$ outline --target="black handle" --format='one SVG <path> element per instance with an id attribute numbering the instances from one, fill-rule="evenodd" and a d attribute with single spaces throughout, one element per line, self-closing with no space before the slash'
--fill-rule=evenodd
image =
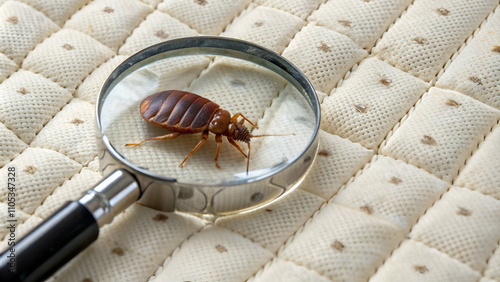
<path id="1" fill-rule="evenodd" d="M 92 213 L 83 205 L 76 201 L 69 202 L 48 219 L 38 226 L 30 233 L 0 255 L 0 281 L 40 281 L 47 278 L 58 269 L 97 239 L 99 231 L 99 227 Z"/>

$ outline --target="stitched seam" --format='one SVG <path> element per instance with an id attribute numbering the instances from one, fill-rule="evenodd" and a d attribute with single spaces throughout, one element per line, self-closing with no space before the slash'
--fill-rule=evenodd
<path id="1" fill-rule="evenodd" d="M 500 238 L 498 242 L 497 240 L 497 246 L 493 249 L 491 253 L 486 260 L 484 269 L 481 271 L 481 275 L 486 278 L 486 272 L 488 269 L 489 263 L 491 259 L 494 255 L 496 250 L 498 250 L 500 246 Z M 476 149 L 477 150 L 479 149 L 481 145 L 485 142 L 486 138 L 492 133 L 494 128 L 500 128 L 500 117 L 499 117 L 496 125 L 492 127 L 490 131 L 478 145 Z M 479 193 L 492 197 L 497 200 L 499 200 L 490 195 L 482 193 L 481 191 L 478 191 Z M 468 161 L 468 160 L 466 160 L 464 164 L 464 168 Z M 454 183 L 459 174 L 458 172 L 457 175 L 454 180 Z M 464 187 L 464 188 L 469 189 L 468 187 Z M 458 171 L 460 172 L 462 168 Z M 472 157 L 473 153 L 471 153 Z M 477 190 L 472 190 L 475 191 Z"/>
<path id="2" fill-rule="evenodd" d="M 488 277 L 486 278 L 496 279 L 493 277 L 491 277 L 486 274 L 486 272 L 489 268 L 489 263 L 491 259 L 495 254 L 496 251 L 499 250 L 500 246 L 500 238 L 498 242 L 497 240 L 497 244 L 496 246 L 493 250 L 489 256 L 486 260 L 486 265 L 484 269 L 483 269 L 481 273 L 482 277 Z M 478 280 L 479 281 L 481 278 L 478 279 Z"/>
<path id="3" fill-rule="evenodd" d="M 57 27 L 58 25 L 58 29 L 48 35 L 41 41 L 34 45 L 32 49 L 27 53 L 19 64 L 18 66 L 21 68 L 25 59 L 29 56 L 29 54 L 33 52 L 33 50 L 35 50 L 37 46 L 42 44 L 45 40 L 49 39 L 54 34 L 58 32 L 63 29 L 63 27 L 67 21 L 69 21 L 73 16 L 74 15 L 80 11 L 90 3 L 90 1 L 87 1 L 87 3 L 83 5 L 77 10 L 60 26 L 53 22 L 52 19 L 51 19 L 43 13 L 30 5 L 29 6 L 40 13 L 45 17 L 55 24 Z"/>
<path id="4" fill-rule="evenodd" d="M 378 59 L 380 59 L 373 54 L 373 49 L 377 46 L 379 42 L 393 25 L 399 21 L 402 16 L 406 13 L 410 6 L 413 6 L 413 3 L 410 3 L 406 8 L 387 28 L 372 46 L 369 50 L 365 50 L 367 51 L 367 56 L 359 62 L 353 65 L 351 69 L 347 71 L 343 78 L 340 79 L 337 83 L 335 87 L 331 90 L 329 94 L 327 92 L 327 96 L 330 96 L 334 94 L 338 88 L 342 86 L 344 81 L 350 77 L 351 73 L 355 71 L 357 68 L 363 61 L 374 57 Z M 355 41 L 351 39 L 354 42 L 360 47 Z M 391 63 L 390 65 L 394 67 Z M 331 30 L 330 28 L 326 27 L 327 28 Z"/>
<path id="5" fill-rule="evenodd" d="M 188 23 L 177 17 L 172 14 L 167 10 L 154 9 L 160 12 L 168 15 L 189 27 L 192 30 L 196 31 L 196 33 L 201 34 L 201 32 L 197 29 L 193 27 Z"/>
<path id="6" fill-rule="evenodd" d="M 12 129 L 8 127 L 5 123 L 5 121 L 0 119 L 0 123 L 1 123 L 11 132 L 22 142 L 28 146 L 30 145 L 27 143 L 19 137 L 19 135 Z M 11 159 L 10 158 L 9 162 L 13 160 L 15 157 Z M 3 167 L 2 165 L 0 168 Z"/>
<path id="7" fill-rule="evenodd" d="M 68 90 L 65 86 L 62 86 L 58 80 L 59 79 L 57 79 L 53 77 L 48 77 L 43 74 L 39 71 L 37 71 L 29 69 L 21 68 L 24 70 L 28 71 L 41 75 L 57 84 L 58 86 L 71 92 L 74 97 L 74 95 L 76 90 L 80 85 L 91 73 L 97 69 L 102 65 L 109 60 L 110 59 L 108 59 L 95 66 L 95 68 L 91 69 L 83 78 L 78 81 L 72 90 Z M 82 32 L 72 29 L 67 28 L 63 28 L 52 34 L 44 40 L 44 41 L 49 38 L 54 34 L 62 30 L 71 30 L 71 31 L 79 33 L 97 42 L 110 51 L 115 55 L 110 56 L 112 58 L 117 55 L 116 53 L 107 46 L 101 43 L 97 40 L 90 36 Z"/>
<path id="8" fill-rule="evenodd" d="M 105 63 L 111 59 L 107 59 L 109 60 L 103 60 L 103 62 L 102 62 L 89 72 L 75 85 L 74 89 L 71 90 L 72 98 L 68 100 L 66 104 L 62 106 L 58 112 L 46 123 L 44 125 L 36 134 L 35 136 L 30 143 L 31 144 L 36 138 L 40 132 L 44 129 L 46 125 L 50 123 L 55 116 L 70 103 L 75 99 L 80 99 L 76 97 L 75 96 L 76 90 L 90 74 L 101 66 Z M 65 87 L 62 86 L 56 81 L 52 78 L 49 78 L 40 73 L 32 71 L 33 70 L 28 70 L 28 71 L 41 75 L 57 84 L 58 86 L 68 91 Z M 113 59 L 116 55 L 116 53 L 115 56 L 112 56 Z M 92 104 L 86 101 L 84 101 L 90 104 Z M 109 47 L 105 46 L 110 50 Z M 87 36 L 89 35 L 84 34 Z M 91 38 L 94 40 L 96 39 Z"/>
<path id="9" fill-rule="evenodd" d="M 72 18 L 73 16 L 74 15 L 80 11 L 89 4 L 93 0 L 86 0 L 86 3 L 82 4 L 79 8 L 72 13 L 69 18 L 67 18 L 61 25 L 57 25 L 60 27 L 61 30 L 62 28 L 68 20 Z M 52 19 L 47 15 L 43 12 L 39 10 L 32 6 L 28 3 L 22 2 L 24 3 L 43 14 L 43 15 L 52 21 Z"/>
<path id="10" fill-rule="evenodd" d="M 250 278 L 252 282 L 255 280 L 255 281 L 259 281 L 258 279 L 262 274 L 264 270 L 270 267 L 274 264 L 279 260 L 287 262 L 295 265 L 299 267 L 302 267 L 312 272 L 316 273 L 316 274 L 325 278 L 333 282 L 337 281 L 333 280 L 325 275 L 314 269 L 306 265 L 300 264 L 294 261 L 289 260 L 284 258 L 277 258 L 275 257 L 267 264 L 263 267 L 246 281 L 250 282 Z"/>
<path id="11" fill-rule="evenodd" d="M 100 41 L 99 39 L 95 38 L 89 34 L 77 29 L 75 29 L 72 27 L 64 27 L 67 21 L 63 24 L 63 28 L 71 30 L 78 31 L 87 35 L 100 43 L 108 48 L 116 54 L 114 55 L 118 55 L 120 47 L 122 47 L 127 39 L 131 36 L 131 35 L 150 14 L 155 11 L 156 7 L 152 7 L 152 6 L 147 4 L 142 1 L 139 1 L 139 2 L 152 8 L 150 12 L 145 14 L 144 16 L 139 19 L 141 20 L 137 20 L 137 24 L 136 26 L 131 28 L 129 34 L 122 40 L 121 44 L 118 44 L 117 47 L 113 48 Z M 71 16 L 73 17 L 76 13 L 75 13 Z M 98 68 L 94 68 L 95 71 Z"/>
<path id="12" fill-rule="evenodd" d="M 82 171 L 85 166 L 81 165 L 80 164 L 80 169 L 68 178 L 66 179 L 61 183 L 48 195 L 44 198 L 38 207 L 42 207 L 45 202 L 49 197 L 53 195 L 55 191 L 59 188 L 64 185 L 74 177 L 82 172 Z M 36 208 L 32 215 L 36 215 L 41 218 L 45 221 L 45 220 L 49 218 L 44 218 L 39 214 L 35 213 L 37 209 Z M 66 154 L 65 156 L 67 157 Z"/>
<path id="13" fill-rule="evenodd" d="M 56 33 L 57 32 L 61 29 L 61 27 L 53 22 L 52 19 L 51 19 L 41 12 L 29 5 L 23 2 L 23 3 L 20 4 L 23 5 L 23 4 L 28 6 L 35 11 L 41 15 L 52 23 L 58 28 L 48 34 L 41 40 L 35 43 L 32 47 L 26 54 L 24 57 L 22 57 L 19 63 L 20 64 L 16 63 L 16 66 L 17 64 L 20 68 L 22 66 L 23 62 L 30 53 L 40 44 L 48 38 L 52 36 L 52 34 Z M 15 63 L 14 58 L 9 58 L 11 57 L 5 54 L 4 54 L 6 57 Z"/>
<path id="14" fill-rule="evenodd" d="M 42 221 L 46 220 L 37 215 L 33 214 L 29 214 L 21 210 L 23 212 L 28 215 L 30 216 L 23 222 L 19 225 L 18 226 L 16 222 L 16 228 L 18 228 L 26 223 L 29 219 L 33 217 L 37 217 L 41 219 L 42 219 Z M 0 236 L 2 242 L 3 241 L 5 240 L 10 233 L 6 233 L 5 236 L 1 237 Z M 28 234 L 30 233 L 27 233 L 27 234 L 22 237 L 24 237 Z M 34 227 L 38 226 L 36 225 L 34 226 L 32 227 Z"/>
<path id="15" fill-rule="evenodd" d="M 132 37 L 134 33 L 147 19 L 149 17 L 155 12 L 159 13 L 166 14 L 176 20 L 183 24 L 185 24 L 176 18 L 168 14 L 157 9 L 157 7 L 152 7 L 153 9 L 152 11 L 143 17 L 143 18 L 136 27 L 131 30 L 130 33 L 116 49 L 116 56 L 125 56 L 128 58 L 132 56 L 133 54 L 137 52 L 138 51 L 132 51 L 131 53 L 123 52 L 123 54 L 121 50 L 126 44 L 127 40 L 128 40 Z M 192 27 L 187 26 L 190 28 Z"/>
<path id="16" fill-rule="evenodd" d="M 463 267 L 467 268 L 473 272 L 480 274 L 480 272 L 474 269 L 465 263 L 453 257 L 452 257 L 448 254 L 441 251 L 440 250 L 433 247 L 429 246 L 422 242 L 414 239 L 413 238 L 410 238 L 403 240 L 403 242 L 407 241 L 411 241 L 417 244 L 417 245 L 421 245 L 425 247 L 423 248 L 427 248 L 438 252 L 443 255 L 449 259 L 462 266 Z"/>
<path id="17" fill-rule="evenodd" d="M 148 281 L 150 281 L 163 271 L 163 269 L 170 261 L 173 257 L 175 255 L 180 252 L 180 251 L 184 245 L 188 243 L 194 235 L 199 233 L 213 225 L 209 224 L 206 224 L 191 234 L 178 245 L 170 254 L 170 255 L 166 257 L 160 265 L 155 271 L 153 275 L 148 278 Z"/>
<path id="18" fill-rule="evenodd" d="M 371 161 L 366 164 L 362 169 L 357 171 L 354 175 L 349 178 L 329 200 L 322 203 L 318 209 L 307 219 L 305 223 L 298 227 L 298 229 L 286 239 L 284 243 L 276 250 L 272 259 L 271 259 L 266 263 L 264 264 L 264 268 L 271 263 L 273 258 L 276 258 L 279 257 L 280 253 L 290 244 L 293 242 L 297 235 L 301 233 L 315 218 L 318 213 L 327 205 L 332 202 L 334 198 L 343 188 L 351 183 L 358 177 L 363 174 L 364 171 L 366 171 L 376 159 L 376 156 L 374 156 Z M 247 279 L 254 279 L 257 273 Z"/>
<path id="19" fill-rule="evenodd" d="M 413 112 L 422 102 L 428 96 L 428 91 L 431 87 L 429 87 L 416 103 L 400 120 L 389 132 L 381 143 L 378 148 L 378 154 L 384 155 L 383 151 L 386 147 L 387 143 L 401 125 L 401 124 L 405 122 Z M 500 116 L 495 124 L 490 128 L 489 132 L 484 135 L 483 138 L 471 152 L 459 169 L 456 173 L 452 180 L 444 180 L 455 185 L 456 180 L 460 173 L 463 169 L 472 156 L 479 148 L 486 139 L 492 132 L 500 122 Z M 418 164 L 409 163 L 410 164 L 427 171 L 429 173 L 436 176 L 435 173 L 429 172 L 426 168 L 422 167 Z M 391 157 L 408 163 L 407 160 L 405 160 L 395 156 L 389 156 Z M 473 100 L 488 107 L 492 107 L 479 101 Z M 451 90 L 462 95 L 466 95 L 459 92 Z M 444 88 L 435 87 L 434 87 L 440 89 Z M 438 177 L 443 180 L 443 177 Z"/>
<path id="20" fill-rule="evenodd" d="M 449 255 L 449 254 L 442 251 L 434 247 L 428 245 L 420 241 L 413 238 L 411 238 L 407 240 L 410 240 L 423 245 L 440 253 L 444 255 L 449 259 L 454 261 L 474 272 L 475 272 L 480 275 L 481 273 L 481 272 L 472 268 L 472 267 L 465 263 Z"/>
<path id="21" fill-rule="evenodd" d="M 420 222 L 421 218 L 427 214 L 428 210 L 432 208 L 443 196 L 445 194 L 450 190 L 452 186 L 448 184 L 448 186 L 447 190 L 442 193 L 423 213 L 419 216 L 415 222 L 410 228 L 406 234 L 406 238 L 399 242 L 398 246 L 391 251 L 386 257 L 380 265 L 376 268 L 374 272 L 368 279 L 368 281 L 374 276 L 383 265 L 385 265 L 386 261 L 391 258 L 396 250 L 398 250 L 403 242 L 410 239 L 413 240 L 409 236 L 416 225 Z M 438 250 L 440 252 L 447 255 L 449 258 L 449 255 Z M 432 248 L 432 247 L 426 245 L 427 247 Z"/>
<path id="22" fill-rule="evenodd" d="M 95 106 L 96 105 L 96 101 L 89 101 L 83 98 L 76 96 L 80 90 L 81 85 L 82 85 L 89 76 L 96 71 L 101 67 L 106 64 L 118 57 L 124 57 L 126 58 L 122 59 L 118 65 L 122 63 L 124 60 L 129 57 L 130 56 L 121 55 L 117 53 L 114 54 L 114 55 L 97 66 L 86 75 L 79 83 L 74 89 L 72 93 L 73 98 L 77 98 L 81 100 L 85 101 Z M 63 87 L 58 84 L 62 89 Z M 97 97 L 99 95 L 96 95 L 96 99 Z M 70 92 L 72 91 L 66 90 Z M 101 82 L 104 83 L 104 81 Z"/>
<path id="23" fill-rule="evenodd" d="M 210 70 L 212 66 L 215 62 L 215 57 L 211 56 L 207 57 L 206 55 L 205 57 L 209 58 L 210 61 L 206 66 L 199 74 L 196 78 L 194 78 L 191 82 L 185 89 L 191 89 L 192 85 L 201 77 Z M 247 6 L 242 9 L 222 30 L 222 32 L 218 34 L 220 36 L 226 29 L 229 25 L 230 25 L 238 18 L 248 9 L 253 9 L 251 6 L 252 2 L 250 1 L 247 5 Z M 201 33 L 199 31 L 193 28 L 187 24 L 188 26 L 199 33 Z M 171 16 L 175 18 L 172 14 Z M 177 20 L 181 21 L 180 19 Z"/>
<path id="24" fill-rule="evenodd" d="M 146 18 L 152 14 L 156 9 L 159 4 L 158 2 L 157 6 L 153 7 L 150 5 L 141 1 L 139 1 L 147 5 L 153 9 L 148 13 L 147 13 L 143 16 L 135 27 L 131 29 L 131 30 L 128 36 L 127 36 L 122 40 L 121 44 L 117 45 L 116 50 L 112 50 L 116 53 L 117 56 L 119 53 L 119 49 L 125 44 L 126 40 L 130 38 L 134 31 L 138 29 L 139 26 L 144 22 Z M 112 49 L 109 47 L 108 47 L 108 48 Z"/>
<path id="25" fill-rule="evenodd" d="M 172 258 L 173 258 L 176 253 L 180 252 L 181 249 L 183 245 L 187 243 L 194 235 L 195 234 L 199 233 L 206 229 L 211 227 L 215 227 L 219 229 L 227 230 L 229 232 L 236 234 L 242 238 L 251 242 L 259 246 L 265 251 L 266 251 L 270 254 L 272 252 L 261 246 L 261 244 L 256 242 L 252 239 L 245 236 L 241 234 L 224 227 L 220 227 L 211 223 L 202 227 L 195 232 L 194 232 L 183 241 L 177 248 L 172 251 L 171 255 L 164 260 L 160 265 L 160 266 L 155 272 L 148 280 L 149 281 L 152 279 L 163 270 L 163 266 L 167 265 Z"/>
<path id="26" fill-rule="evenodd" d="M 495 7 L 486 18 L 472 33 L 464 42 L 458 49 L 457 51 L 452 54 L 452 55 L 446 62 L 442 68 L 437 74 L 436 77 L 436 82 L 440 78 L 449 67 L 451 63 L 456 60 L 456 59 L 470 43 L 484 27 L 484 26 L 492 17 L 496 10 L 500 10 L 500 6 Z"/>
<path id="27" fill-rule="evenodd" d="M 431 87 L 429 84 L 427 88 L 425 91 L 416 102 L 408 111 L 406 114 L 401 117 L 401 118 L 388 133 L 384 139 L 380 144 L 377 149 L 378 154 L 384 155 L 383 154 L 382 152 L 386 145 L 388 140 L 392 137 L 394 133 L 401 125 L 404 121 L 406 121 L 411 114 L 422 101 L 428 95 L 428 91 Z"/>
<path id="28" fill-rule="evenodd" d="M 247 10 L 250 11 L 255 9 L 256 7 L 251 0 L 249 2 L 242 10 L 238 12 L 236 16 L 231 19 L 228 24 L 226 24 L 222 30 L 218 35 L 220 35 L 224 33 L 230 26 L 234 24 L 234 22 L 244 14 Z"/>
<path id="29" fill-rule="evenodd" d="M 42 200 L 40 204 L 37 208 L 43 205 L 47 198 L 52 195 L 55 190 L 63 185 L 69 180 L 77 174 L 80 173 L 84 166 L 83 165 L 64 154 L 56 150 L 50 148 L 38 147 L 27 147 L 23 152 L 27 149 L 30 148 L 38 149 L 42 149 L 54 151 L 60 154 L 79 165 L 80 169 L 76 172 L 68 177 L 57 184 L 56 188 L 55 188 L 43 199 Z M 32 212 L 34 213 L 29 213 L 21 209 L 21 211 L 30 216 L 27 218 L 29 218 L 36 215 L 36 209 Z M 45 218 L 44 218 L 39 215 L 37 215 L 39 217 L 45 220 Z"/>
<path id="30" fill-rule="evenodd" d="M 308 15 L 303 18 L 305 19 L 301 18 L 304 24 L 302 26 L 292 37 L 288 43 L 285 47 L 280 55 L 288 48 L 290 44 L 303 29 L 310 24 L 308 21 L 308 20 L 312 13 L 320 8 L 327 0 L 323 0 L 323 3 L 320 3 L 317 7 L 317 8 L 311 11 Z M 289 12 L 278 9 L 279 10 L 290 14 Z M 277 9 L 276 7 L 275 9 Z"/>
<path id="31" fill-rule="evenodd" d="M 21 69 L 21 67 L 14 62 L 14 61 L 9 58 L 4 54 L 3 53 L 1 54 L 5 56 L 5 58 L 6 58 L 16 66 L 15 69 L 10 72 L 6 75 L 4 79 L 0 80 L 0 83 L 2 83 L 8 79 L 15 73 Z"/>
<path id="32" fill-rule="evenodd" d="M 485 142 L 492 133 L 492 132 L 496 130 L 500 130 L 500 117 L 499 117 L 496 125 L 495 125 L 491 128 L 489 133 L 484 136 L 482 141 L 477 144 L 477 148 L 471 152 L 471 157 L 468 158 L 470 159 L 466 159 L 463 165 L 459 170 L 456 176 L 454 180 L 453 178 L 453 186 L 464 188 L 481 193 L 486 196 L 493 198 L 500 201 L 500 199 L 499 199 L 492 195 L 488 194 L 483 191 L 476 190 L 475 185 L 474 183 L 465 182 L 462 184 L 455 183 L 460 175 L 460 173 L 466 166 L 468 162 L 472 157 L 474 153 L 478 150 L 480 150 Z"/>
<path id="33" fill-rule="evenodd" d="M 61 148 L 55 148 L 47 147 L 46 144 L 39 144 L 41 145 L 31 146 L 30 144 L 30 148 L 38 148 L 50 150 L 57 152 L 67 157 L 73 161 L 77 163 L 82 166 L 84 166 L 89 165 L 87 164 L 91 162 L 91 160 L 89 160 L 85 163 L 81 163 L 72 157 L 68 156 L 65 152 L 61 151 Z M 92 161 L 97 155 L 98 157 L 98 154 L 99 153 L 95 152 L 92 157 Z M 76 157 L 78 157 L 77 155 Z"/>
<path id="34" fill-rule="evenodd" d="M 414 4 L 415 0 L 413 0 L 413 2 L 408 5 L 394 21 L 394 22 L 390 24 L 387 28 L 377 40 L 373 46 L 370 50 L 370 54 L 372 54 L 372 50 L 376 47 L 377 47 L 380 42 L 385 35 L 394 25 L 398 23 L 401 19 L 408 11 Z"/>
<path id="35" fill-rule="evenodd" d="M 469 155 L 458 170 L 452 181 L 452 184 L 455 185 L 455 183 L 460 173 L 465 167 L 474 154 L 478 151 L 484 142 L 486 141 L 487 137 L 491 135 L 494 129 L 498 127 L 500 124 L 500 113 L 497 119 L 497 121 L 483 137 L 482 139 L 473 149 Z"/>

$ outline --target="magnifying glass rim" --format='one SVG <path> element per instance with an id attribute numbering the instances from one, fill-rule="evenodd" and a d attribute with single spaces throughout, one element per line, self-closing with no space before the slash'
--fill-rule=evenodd
<path id="1" fill-rule="evenodd" d="M 175 182 L 192 186 L 215 187 L 232 186 L 260 181 L 275 175 L 291 166 L 303 157 L 310 147 L 317 143 L 317 138 L 321 118 L 319 100 L 315 90 L 311 83 L 299 69 L 286 59 L 273 51 L 253 43 L 233 38 L 210 36 L 197 36 L 174 39 L 162 42 L 143 49 L 128 58 L 115 68 L 104 83 L 97 98 L 96 109 L 97 132 L 106 150 L 115 160 L 120 162 L 134 173 L 139 173 L 160 182 Z M 180 180 L 155 173 L 147 169 L 137 166 L 129 161 L 115 149 L 103 131 L 101 120 L 101 111 L 105 100 L 113 88 L 124 78 L 137 69 L 156 61 L 154 58 L 158 56 L 163 59 L 172 58 L 179 55 L 167 56 L 161 56 L 169 53 L 178 53 L 183 56 L 192 55 L 218 55 L 230 57 L 252 62 L 276 73 L 289 82 L 301 93 L 310 104 L 315 116 L 315 125 L 313 133 L 307 145 L 293 160 L 275 168 L 266 173 L 242 178 L 217 179 L 212 183 L 207 182 L 208 179 L 190 180 L 184 178 Z M 242 56 L 234 56 L 221 53 L 238 53 Z M 179 53 L 182 50 L 184 54 Z"/>

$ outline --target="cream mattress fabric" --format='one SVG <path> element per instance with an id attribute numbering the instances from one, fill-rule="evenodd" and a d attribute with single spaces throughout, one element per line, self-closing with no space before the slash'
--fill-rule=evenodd
<path id="1" fill-rule="evenodd" d="M 68 200 L 77 198 L 101 178 L 94 139 L 94 101 L 101 85 L 113 68 L 136 51 L 163 40 L 196 35 L 219 35 L 244 39 L 263 45 L 283 55 L 304 71 L 315 87 L 322 103 L 322 125 L 319 154 L 311 172 L 301 186 L 279 202 L 257 212 L 218 219 L 212 224 L 186 214 L 163 213 L 134 204 L 101 231 L 98 241 L 48 280 L 53 281 L 423 281 L 500 281 L 500 11 L 498 0 L 253 0 L 0 0 L 0 223 L 1 250 L 7 246 L 7 168 L 14 166 L 17 170 L 17 236 L 24 234 Z"/>

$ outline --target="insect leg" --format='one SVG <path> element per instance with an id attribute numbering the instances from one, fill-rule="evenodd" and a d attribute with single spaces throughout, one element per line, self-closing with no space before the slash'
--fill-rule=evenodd
<path id="1" fill-rule="evenodd" d="M 178 132 L 174 132 L 166 135 L 160 136 L 159 136 L 147 139 L 142 141 L 138 143 L 130 143 L 124 145 L 126 146 L 138 146 L 142 144 L 144 142 L 152 140 L 156 140 L 169 139 L 174 138 L 180 135 L 180 133 Z"/>
<path id="2" fill-rule="evenodd" d="M 208 138 L 209 131 L 207 130 L 203 132 L 201 136 L 201 140 L 199 142 L 191 151 L 179 165 L 179 167 L 183 168 L 183 165 L 188 158 L 203 145 Z"/>
<path id="3" fill-rule="evenodd" d="M 227 136 L 226 135 L 228 142 L 229 140 L 229 143 L 238 149 L 245 157 L 246 159 L 247 157 L 247 156 L 243 151 L 239 145 L 231 138 Z"/>
<path id="4" fill-rule="evenodd" d="M 215 159 L 214 159 L 216 167 L 219 168 L 220 168 L 217 161 L 218 159 L 221 148 L 222 142 L 222 135 L 220 134 L 216 134 L 215 138 L 217 143 L 217 149 Z"/>
<path id="5" fill-rule="evenodd" d="M 237 113 L 231 117 L 231 123 L 236 123 L 238 118 L 241 116 L 242 118 L 255 128 L 258 128 L 258 126 L 257 126 L 253 123 L 240 112 Z M 242 122 L 241 123 L 242 125 Z"/>

